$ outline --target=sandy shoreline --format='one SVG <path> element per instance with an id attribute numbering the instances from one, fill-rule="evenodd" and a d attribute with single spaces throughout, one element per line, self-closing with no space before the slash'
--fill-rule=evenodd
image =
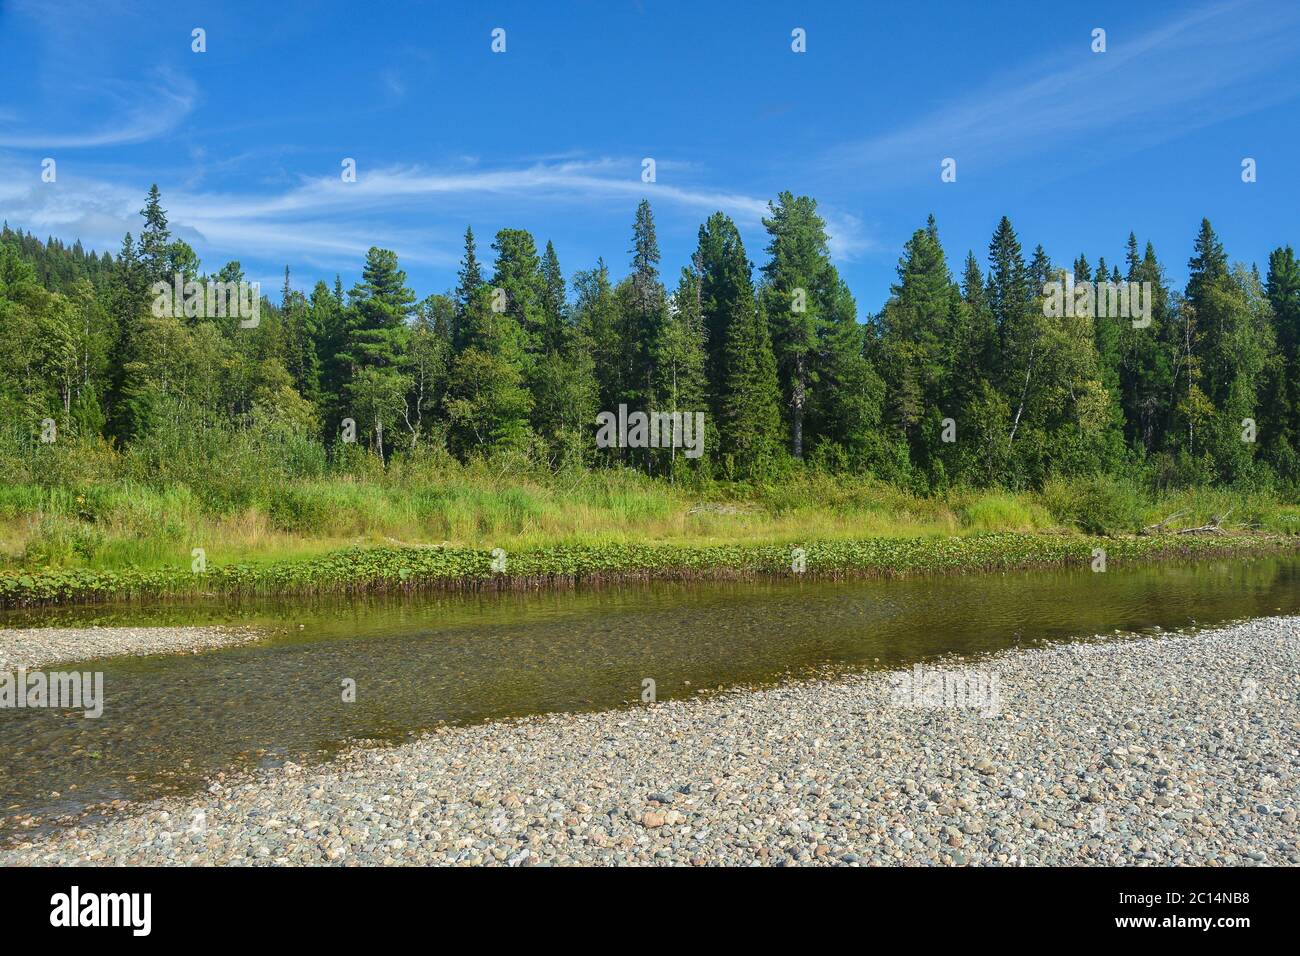
<path id="1" fill-rule="evenodd" d="M 1300 617 L 1261 619 L 1197 634 L 1007 651 L 971 662 L 952 661 L 939 671 L 997 686 L 996 707 L 900 704 L 900 675 L 873 673 L 596 713 L 547 715 L 518 721 L 449 728 L 392 748 L 358 750 L 322 767 L 270 770 L 229 785 L 216 780 L 206 793 L 148 803 L 131 816 L 51 834 L 0 853 L 0 864 L 811 864 L 1110 864 L 1163 865 L 1300 864 L 1296 798 L 1300 775 Z"/>

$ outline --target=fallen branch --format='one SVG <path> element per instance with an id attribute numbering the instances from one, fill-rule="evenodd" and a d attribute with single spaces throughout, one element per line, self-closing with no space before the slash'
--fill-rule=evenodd
<path id="1" fill-rule="evenodd" d="M 1220 516 L 1213 516 L 1208 524 L 1194 528 L 1182 529 L 1176 533 L 1180 534 L 1208 533 L 1219 534 L 1224 534 L 1226 533 L 1220 525 L 1231 513 L 1234 509 L 1229 507 L 1229 510 Z"/>
<path id="2" fill-rule="evenodd" d="M 1158 532 L 1171 522 L 1184 514 L 1184 512 L 1179 511 L 1154 524 L 1144 527 L 1139 533 L 1143 535 L 1149 535 Z"/>

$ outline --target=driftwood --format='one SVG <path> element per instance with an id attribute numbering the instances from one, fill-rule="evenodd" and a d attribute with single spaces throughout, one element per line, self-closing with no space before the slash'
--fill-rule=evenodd
<path id="1" fill-rule="evenodd" d="M 1184 512 L 1179 511 L 1154 524 L 1144 527 L 1139 533 L 1142 535 L 1149 535 L 1157 533 L 1161 531 L 1171 522 L 1184 514 Z"/>
<path id="2" fill-rule="evenodd" d="M 1194 528 L 1183 529 L 1177 532 L 1177 534 L 1190 534 L 1201 533 L 1224 534 L 1226 533 L 1220 525 L 1234 509 L 1230 507 L 1227 512 L 1220 516 L 1213 516 L 1208 524 Z"/>

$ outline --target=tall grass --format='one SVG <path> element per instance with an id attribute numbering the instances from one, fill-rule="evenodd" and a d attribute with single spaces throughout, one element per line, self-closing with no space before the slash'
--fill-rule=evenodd
<path id="1" fill-rule="evenodd" d="M 0 445 L 0 569 L 188 567 L 192 550 L 201 546 L 212 563 L 301 559 L 350 546 L 391 547 L 430 545 L 515 551 L 660 543 L 702 548 L 730 544 L 770 545 L 1005 532 L 1038 532 L 1130 535 L 1173 516 L 1164 531 L 1200 526 L 1217 518 L 1229 529 L 1300 535 L 1300 508 L 1259 491 L 1193 489 L 1156 495 L 1119 478 L 1053 479 L 1037 492 L 959 489 L 924 497 L 868 477 L 793 468 L 778 481 L 746 483 L 690 479 L 677 485 L 630 470 L 570 470 L 556 473 L 520 457 L 462 463 L 435 451 L 400 457 L 386 467 L 353 445 L 329 461 L 319 445 L 280 432 L 197 433 L 144 440 L 121 452 L 102 442 L 37 447 Z"/>

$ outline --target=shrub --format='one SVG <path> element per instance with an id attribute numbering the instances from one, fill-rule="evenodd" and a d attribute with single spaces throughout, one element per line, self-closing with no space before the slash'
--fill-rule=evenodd
<path id="1" fill-rule="evenodd" d="M 1052 523 L 1051 516 L 1038 504 L 1026 498 L 998 492 L 983 494 L 968 503 L 959 510 L 963 526 L 974 531 L 1031 531 L 1050 527 Z"/>
<path id="2" fill-rule="evenodd" d="M 1038 498 L 1057 521 L 1068 524 L 1086 533 L 1108 535 L 1133 533 L 1141 529 L 1146 508 L 1144 498 L 1135 486 L 1128 482 L 1108 476 L 1066 479 L 1054 478 L 1044 483 Z"/>

